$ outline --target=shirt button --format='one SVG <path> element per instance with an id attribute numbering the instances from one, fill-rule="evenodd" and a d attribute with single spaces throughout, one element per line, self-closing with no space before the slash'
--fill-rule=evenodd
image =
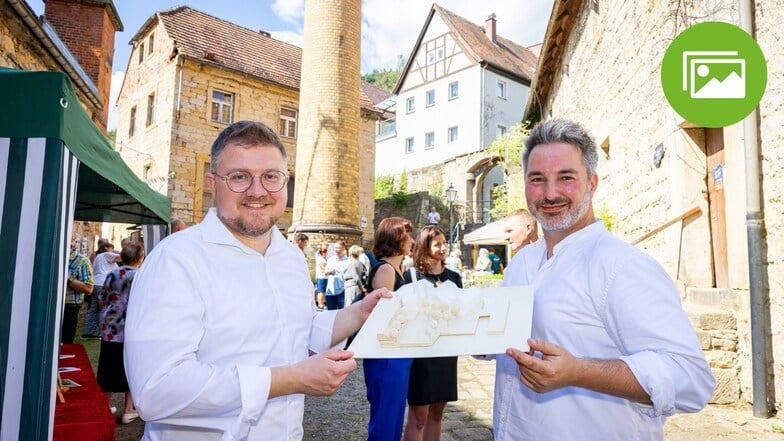
<path id="1" fill-rule="evenodd" d="M 513 380 L 513 378 L 509 376 L 506 379 L 507 383 L 511 383 Z"/>
<path id="2" fill-rule="evenodd" d="M 506 417 L 502 417 L 501 420 L 501 422 L 505 423 L 506 421 Z"/>

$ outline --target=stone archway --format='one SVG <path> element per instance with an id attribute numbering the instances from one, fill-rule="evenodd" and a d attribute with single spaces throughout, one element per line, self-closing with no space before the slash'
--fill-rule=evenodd
<path id="1" fill-rule="evenodd" d="M 499 163 L 499 158 L 495 157 L 484 157 L 478 159 L 475 163 L 468 168 L 467 173 L 468 178 L 466 185 L 466 217 L 465 222 L 471 224 L 483 224 L 487 223 L 491 220 L 488 211 L 492 206 L 492 200 L 491 193 L 494 187 L 503 184 L 504 180 L 503 170 Z"/>

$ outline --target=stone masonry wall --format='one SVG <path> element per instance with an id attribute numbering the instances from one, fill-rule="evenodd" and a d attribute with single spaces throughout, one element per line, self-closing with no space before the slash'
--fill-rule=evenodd
<path id="1" fill-rule="evenodd" d="M 605 8 L 594 9 L 586 2 L 566 46 L 559 71 L 553 78 L 552 92 L 542 115 L 575 119 L 588 128 L 603 149 L 598 170 L 600 180 L 593 207 L 605 207 L 615 218 L 613 233 L 631 241 L 696 205 L 703 210 L 699 216 L 677 224 L 638 245 L 658 260 L 681 287 L 713 287 L 709 206 L 705 198 L 706 160 L 699 129 L 691 129 L 669 106 L 660 89 L 660 65 L 667 46 L 680 31 L 697 22 L 714 20 L 738 23 L 737 1 L 690 1 L 678 9 L 679 2 L 627 2 Z M 762 201 L 766 231 L 762 258 L 765 272 L 762 276 L 769 293 L 776 399 L 779 408 L 784 398 L 784 297 L 784 208 L 779 189 L 784 188 L 784 133 L 781 129 L 784 119 L 784 56 L 780 49 L 784 36 L 784 0 L 755 1 L 756 37 L 768 62 L 768 84 L 760 106 L 760 126 Z M 752 401 L 750 318 L 748 303 L 748 266 L 745 218 L 746 195 L 743 135 L 740 124 L 724 128 L 726 216 L 730 287 L 738 300 L 731 311 L 737 334 L 734 340 L 730 318 L 706 317 L 698 329 L 721 387 L 736 390 L 730 377 L 736 375 L 742 400 Z M 653 151 L 660 143 L 664 148 L 664 158 L 659 169 L 652 164 Z"/>
<path id="2" fill-rule="evenodd" d="M 61 71 L 62 67 L 57 63 L 29 30 L 19 22 L 15 12 L 10 9 L 10 5 L 4 2 L 0 10 L 0 66 L 33 71 Z M 98 117 L 98 109 L 94 108 L 87 97 L 77 86 L 73 88 L 81 104 L 87 113 L 95 121 Z"/>
<path id="3" fill-rule="evenodd" d="M 66 45 L 98 89 L 101 102 L 105 103 L 104 107 L 100 112 L 96 122 L 102 131 L 106 132 L 109 106 L 115 103 L 109 103 L 115 36 L 116 30 L 109 15 L 109 6 L 87 2 L 82 2 L 55 0 L 45 2 L 45 17 L 52 25 L 61 39 Z"/>

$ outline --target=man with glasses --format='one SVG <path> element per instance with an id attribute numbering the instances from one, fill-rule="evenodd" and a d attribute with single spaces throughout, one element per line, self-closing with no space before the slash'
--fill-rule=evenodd
<path id="1" fill-rule="evenodd" d="M 245 121 L 232 124 L 219 134 L 211 149 L 211 170 L 204 177 L 213 195 L 214 205 L 201 223 L 167 239 L 156 246 L 134 279 L 125 329 L 125 358 L 128 381 L 140 415 L 146 422 L 144 440 L 238 439 L 259 440 L 301 439 L 305 395 L 331 395 L 357 366 L 352 353 L 341 349 L 346 338 L 360 328 L 381 297 L 392 297 L 387 290 L 377 290 L 361 302 L 338 312 L 317 313 L 305 258 L 295 245 L 286 240 L 274 225 L 286 209 L 288 172 L 286 150 L 273 130 L 260 123 Z"/>

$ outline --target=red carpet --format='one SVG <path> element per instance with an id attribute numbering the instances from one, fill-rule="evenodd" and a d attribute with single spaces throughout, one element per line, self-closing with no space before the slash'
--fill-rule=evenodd
<path id="1" fill-rule="evenodd" d="M 82 385 L 78 387 L 73 387 L 64 392 L 65 403 L 56 402 L 54 421 L 54 441 L 115 441 L 115 419 L 110 410 L 108 400 L 97 384 L 96 378 L 86 352 L 82 345 L 70 344 L 64 344 L 61 348 L 61 355 L 74 355 L 74 357 L 59 360 L 59 368 L 76 367 L 80 370 L 61 373 L 62 380 L 69 379 Z"/>

